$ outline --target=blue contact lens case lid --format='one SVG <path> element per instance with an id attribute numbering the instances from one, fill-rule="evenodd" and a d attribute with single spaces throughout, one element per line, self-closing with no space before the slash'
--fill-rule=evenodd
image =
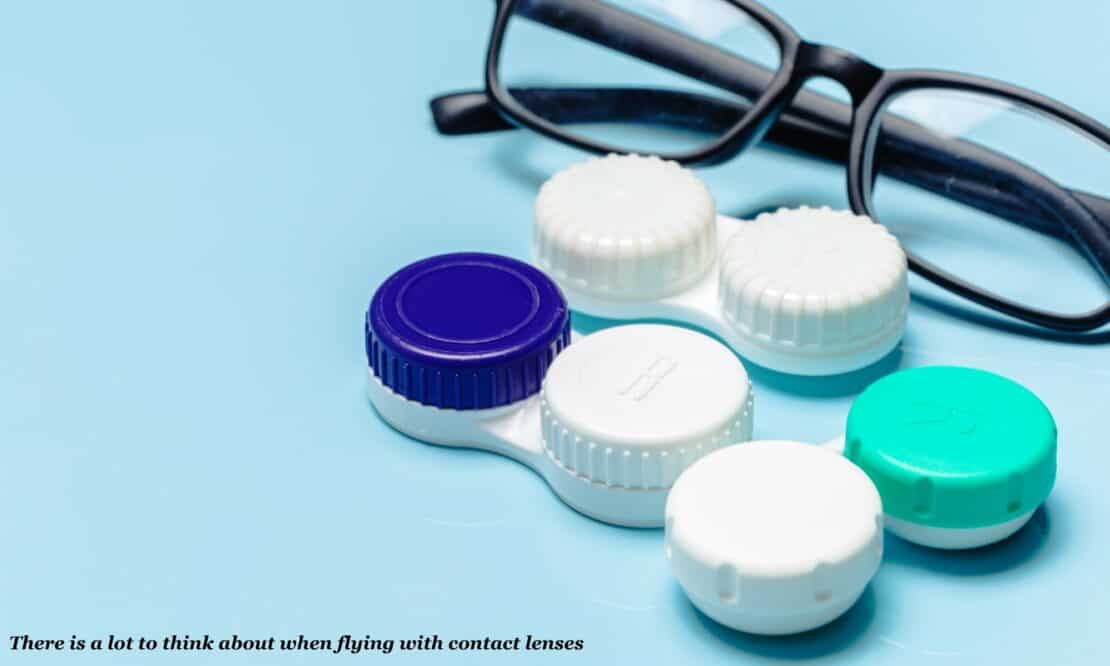
<path id="1" fill-rule="evenodd" d="M 512 258 L 482 253 L 455 253 L 431 257 L 408 265 L 390 276 L 373 295 L 365 320 L 365 342 L 370 368 L 382 384 L 396 393 L 421 404 L 456 410 L 488 409 L 515 402 L 538 392 L 551 361 L 570 342 L 569 309 L 559 287 L 538 269 Z"/>

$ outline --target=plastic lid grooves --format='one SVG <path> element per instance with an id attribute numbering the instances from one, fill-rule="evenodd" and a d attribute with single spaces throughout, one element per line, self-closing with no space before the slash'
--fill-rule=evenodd
<path id="1" fill-rule="evenodd" d="M 886 377 L 871 385 L 855 401 L 848 416 L 845 455 L 870 475 L 883 497 L 884 510 L 891 516 L 920 525 L 949 528 L 975 528 L 999 524 L 1035 510 L 1049 494 L 1055 480 L 1056 426 L 1048 409 L 1033 393 L 1007 378 L 977 369 L 947 366 L 932 366 L 905 370 Z"/>
<path id="2" fill-rule="evenodd" d="M 515 259 L 482 253 L 457 253 L 433 257 L 408 265 L 387 279 L 373 296 L 365 320 L 365 347 L 370 368 L 386 387 L 412 401 L 443 408 L 463 410 L 492 408 L 521 400 L 538 392 L 551 361 L 570 343 L 570 322 L 567 304 L 557 286 L 537 269 Z"/>
<path id="3" fill-rule="evenodd" d="M 597 297 L 632 300 L 658 298 L 675 293 L 700 280 L 716 258 L 716 216 L 714 200 L 705 185 L 691 172 L 674 162 L 634 155 L 610 155 L 571 166 L 550 178 L 542 187 L 536 201 L 533 254 L 536 263 L 561 283 Z"/>

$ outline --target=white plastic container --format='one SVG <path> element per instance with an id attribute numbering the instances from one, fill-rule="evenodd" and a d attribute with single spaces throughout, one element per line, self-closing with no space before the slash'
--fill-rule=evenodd
<path id="1" fill-rule="evenodd" d="M 750 381 L 741 363 L 729 349 L 711 338 L 680 327 L 640 324 L 609 328 L 576 341 L 554 358 L 537 395 L 492 409 L 455 410 L 420 404 L 389 390 L 371 371 L 368 397 L 382 418 L 396 429 L 416 439 L 435 444 L 486 449 L 510 457 L 535 469 L 567 504 L 583 514 L 607 523 L 637 527 L 661 527 L 664 507 L 671 486 L 685 468 L 712 451 L 750 439 L 752 431 L 752 395 Z"/>
<path id="2" fill-rule="evenodd" d="M 746 359 L 771 369 L 799 375 L 829 375 L 855 370 L 876 362 L 897 346 L 904 332 L 908 302 L 907 261 L 899 243 L 885 228 L 851 212 L 808 208 L 784 209 L 746 221 L 717 216 L 712 195 L 694 174 L 675 163 L 650 157 L 612 155 L 579 163 L 553 176 L 541 189 L 535 207 L 533 261 L 558 283 L 573 310 L 609 319 L 663 319 L 689 324 L 713 333 Z"/>
<path id="3" fill-rule="evenodd" d="M 824 625 L 846 612 L 859 598 L 878 569 L 883 551 L 883 516 L 880 495 L 866 474 L 847 460 L 813 445 L 780 441 L 759 441 L 718 451 L 692 465 L 676 482 L 666 506 L 665 553 L 672 571 L 694 606 L 716 621 L 739 631 L 771 635 L 798 633 Z"/>

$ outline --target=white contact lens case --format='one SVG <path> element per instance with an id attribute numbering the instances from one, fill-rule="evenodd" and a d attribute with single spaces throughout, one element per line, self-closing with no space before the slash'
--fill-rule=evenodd
<path id="1" fill-rule="evenodd" d="M 667 501 L 664 550 L 672 571 L 693 605 L 715 621 L 743 632 L 772 635 L 797 633 L 819 627 L 841 616 L 857 601 L 880 566 L 883 549 L 883 512 L 879 492 L 865 473 L 846 459 L 812 445 L 783 441 L 759 441 L 720 450 L 694 463 L 676 482 Z"/>
<path id="2" fill-rule="evenodd" d="M 564 502 L 583 514 L 607 523 L 637 527 L 661 527 L 667 494 L 681 472 L 708 453 L 750 439 L 752 432 L 752 392 L 748 375 L 731 350 L 711 338 L 683 328 L 649 323 L 610 328 L 577 340 L 554 358 L 542 381 L 541 392 L 523 400 L 490 409 L 454 410 L 414 402 L 389 389 L 371 371 L 368 396 L 381 417 L 396 429 L 416 439 L 435 444 L 486 449 L 520 461 L 536 470 Z"/>
<path id="3" fill-rule="evenodd" d="M 533 262 L 557 282 L 574 311 L 611 319 L 662 319 L 690 324 L 718 336 L 744 358 L 777 371 L 803 375 L 830 375 L 856 370 L 881 359 L 897 345 L 904 332 L 908 302 L 907 259 L 896 239 L 883 227 L 862 216 L 826 208 L 783 209 L 745 221 L 717 216 L 711 193 L 692 172 L 675 163 L 652 157 L 610 155 L 571 166 L 545 182 L 535 204 Z"/>

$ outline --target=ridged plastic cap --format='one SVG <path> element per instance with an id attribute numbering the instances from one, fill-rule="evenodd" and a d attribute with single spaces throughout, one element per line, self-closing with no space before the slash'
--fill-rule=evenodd
<path id="1" fill-rule="evenodd" d="M 536 202 L 533 247 L 533 260 L 559 283 L 592 296 L 621 300 L 652 299 L 679 292 L 701 278 L 716 258 L 716 216 L 714 200 L 705 185 L 690 171 L 675 163 L 654 157 L 610 155 L 576 164 L 554 175 L 542 186 Z"/>
<path id="2" fill-rule="evenodd" d="M 737 630 L 765 634 L 782 634 L 809 630 L 834 618 L 853 604 L 877 570 L 882 556 L 882 502 L 874 486 L 861 470 L 840 456 L 811 445 L 785 441 L 759 441 L 719 450 L 689 467 L 671 489 L 665 509 L 665 553 L 675 576 L 692 601 L 712 618 Z"/>
<path id="3" fill-rule="evenodd" d="M 555 357 L 570 343 L 570 330 L 568 305 L 557 286 L 540 271 L 521 261 L 497 255 L 477 253 L 457 253 L 431 257 L 406 266 L 387 279 L 373 295 L 365 321 L 366 352 L 372 372 L 392 391 L 421 404 L 460 410 L 492 408 L 521 400 L 539 391 L 543 378 Z"/>
<path id="4" fill-rule="evenodd" d="M 849 412 L 844 453 L 870 476 L 882 495 L 885 511 L 891 516 L 920 525 L 948 528 L 975 528 L 999 524 L 1035 510 L 1047 497 L 1055 481 L 1057 430 L 1051 413 L 1037 396 L 1012 380 L 978 369 L 947 366 L 928 366 L 901 371 L 876 381 L 857 398 Z"/>
<path id="5" fill-rule="evenodd" d="M 763 214 L 742 224 L 722 250 L 719 291 L 723 313 L 736 332 L 754 348 L 767 350 L 772 360 L 751 359 L 784 371 L 808 374 L 828 374 L 818 369 L 807 372 L 807 358 L 816 363 L 850 355 L 859 361 L 848 361 L 834 371 L 851 370 L 878 359 L 867 353 L 872 348 L 879 357 L 903 335 L 908 302 L 907 259 L 897 240 L 885 228 L 851 212 L 802 207 Z M 777 364 L 775 354 L 786 356 Z"/>
<path id="6" fill-rule="evenodd" d="M 738 358 L 722 344 L 704 335 L 679 327 L 649 324 L 636 324 L 601 330 L 577 342 L 558 358 L 548 373 L 541 396 L 542 432 L 545 451 L 562 467 L 583 478 L 612 487 L 639 489 L 668 488 L 685 468 L 704 455 L 726 445 L 749 440 L 752 432 L 752 394 L 749 378 Z"/>

